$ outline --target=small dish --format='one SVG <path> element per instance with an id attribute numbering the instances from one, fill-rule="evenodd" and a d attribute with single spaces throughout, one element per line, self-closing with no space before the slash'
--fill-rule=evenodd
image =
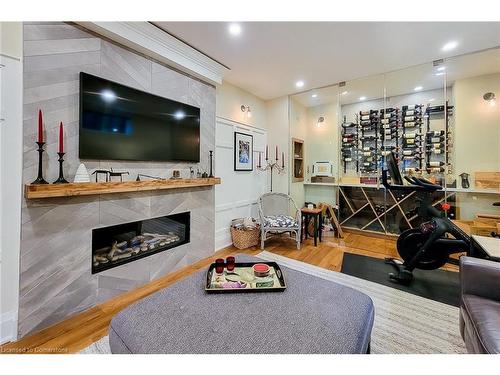
<path id="1" fill-rule="evenodd" d="M 266 264 L 260 263 L 256 263 L 252 268 L 256 277 L 264 277 L 269 276 L 270 271 L 270 267 Z"/>

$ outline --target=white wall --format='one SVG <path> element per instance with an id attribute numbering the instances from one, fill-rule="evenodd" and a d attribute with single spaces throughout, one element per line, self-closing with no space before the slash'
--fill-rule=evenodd
<path id="1" fill-rule="evenodd" d="M 220 117 L 248 125 L 263 128 L 267 128 L 266 104 L 263 100 L 241 89 L 226 82 L 221 85 L 217 86 L 216 93 L 216 97 L 217 117 Z M 251 117 L 248 117 L 246 111 L 245 113 L 241 111 L 241 105 L 249 106 L 251 110 Z"/>
<path id="2" fill-rule="evenodd" d="M 0 343 L 17 339 L 17 320 L 19 277 L 20 219 L 22 185 L 21 181 L 22 161 L 22 64 L 21 60 L 22 50 L 22 23 L 0 23 L 0 120 L 0 172 L 0 207 L 1 211 L 0 222 Z"/>
<path id="3" fill-rule="evenodd" d="M 267 110 L 265 102 L 251 94 L 225 82 L 216 88 L 216 139 L 215 162 L 215 175 L 221 178 L 222 183 L 216 187 L 215 203 L 216 207 L 216 250 L 229 246 L 232 242 L 229 228 L 232 219 L 242 217 L 258 217 L 256 201 L 259 196 L 268 190 L 267 173 L 257 171 L 255 167 L 258 159 L 258 152 L 263 152 L 267 143 Z M 246 133 L 253 136 L 254 155 L 254 170 L 250 172 L 242 171 L 234 171 L 234 132 Z M 250 117 L 240 109 L 241 105 L 250 106 L 252 116 Z"/>
<path id="4" fill-rule="evenodd" d="M 266 174 L 255 169 L 258 158 L 258 152 L 263 152 L 267 141 L 267 135 L 264 129 L 253 127 L 218 117 L 216 121 L 216 162 L 215 175 L 221 178 L 222 184 L 216 186 L 215 198 L 216 204 L 216 250 L 229 246 L 232 242 L 229 228 L 232 219 L 244 217 L 258 217 L 257 201 L 258 197 L 267 191 Z M 253 136 L 253 149 L 254 171 L 234 171 L 234 132 L 246 133 Z"/>
<path id="5" fill-rule="evenodd" d="M 289 115 L 289 101 L 288 97 L 282 97 L 266 102 L 268 130 L 268 142 L 271 154 L 274 155 L 274 147 L 277 145 L 280 151 L 285 153 L 285 160 L 288 160 L 288 165 L 285 165 L 284 173 L 280 174 L 274 171 L 273 178 L 273 191 L 289 194 L 289 176 L 291 175 L 290 168 L 290 149 L 291 143 L 290 138 Z"/>

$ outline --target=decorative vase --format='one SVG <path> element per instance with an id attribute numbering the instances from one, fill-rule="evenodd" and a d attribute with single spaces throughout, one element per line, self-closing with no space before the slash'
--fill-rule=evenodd
<path id="1" fill-rule="evenodd" d="M 86 167 L 83 163 L 81 163 L 78 168 L 75 175 L 74 179 L 74 183 L 86 183 L 90 182 L 90 176 Z"/>

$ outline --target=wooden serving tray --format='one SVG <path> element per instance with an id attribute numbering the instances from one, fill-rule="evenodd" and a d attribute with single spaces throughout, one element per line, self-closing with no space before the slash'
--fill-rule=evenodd
<path id="1" fill-rule="evenodd" d="M 236 293 L 259 292 L 282 292 L 287 288 L 282 270 L 276 262 L 251 262 L 239 263 L 237 262 L 233 273 L 228 273 L 225 268 L 222 275 L 217 275 L 215 271 L 216 264 L 212 263 L 209 267 L 207 273 L 205 289 L 206 293 Z M 265 264 L 271 267 L 270 276 L 262 278 L 255 276 L 252 267 L 256 264 Z M 237 283 L 240 287 L 235 287 Z"/>

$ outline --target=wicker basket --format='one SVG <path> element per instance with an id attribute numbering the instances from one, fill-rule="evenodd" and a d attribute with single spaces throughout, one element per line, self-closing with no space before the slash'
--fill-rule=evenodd
<path id="1" fill-rule="evenodd" d="M 237 229 L 232 226 L 230 228 L 233 244 L 236 248 L 241 249 L 245 249 L 259 244 L 260 236 L 260 227 L 257 223 L 257 227 L 253 229 Z"/>

